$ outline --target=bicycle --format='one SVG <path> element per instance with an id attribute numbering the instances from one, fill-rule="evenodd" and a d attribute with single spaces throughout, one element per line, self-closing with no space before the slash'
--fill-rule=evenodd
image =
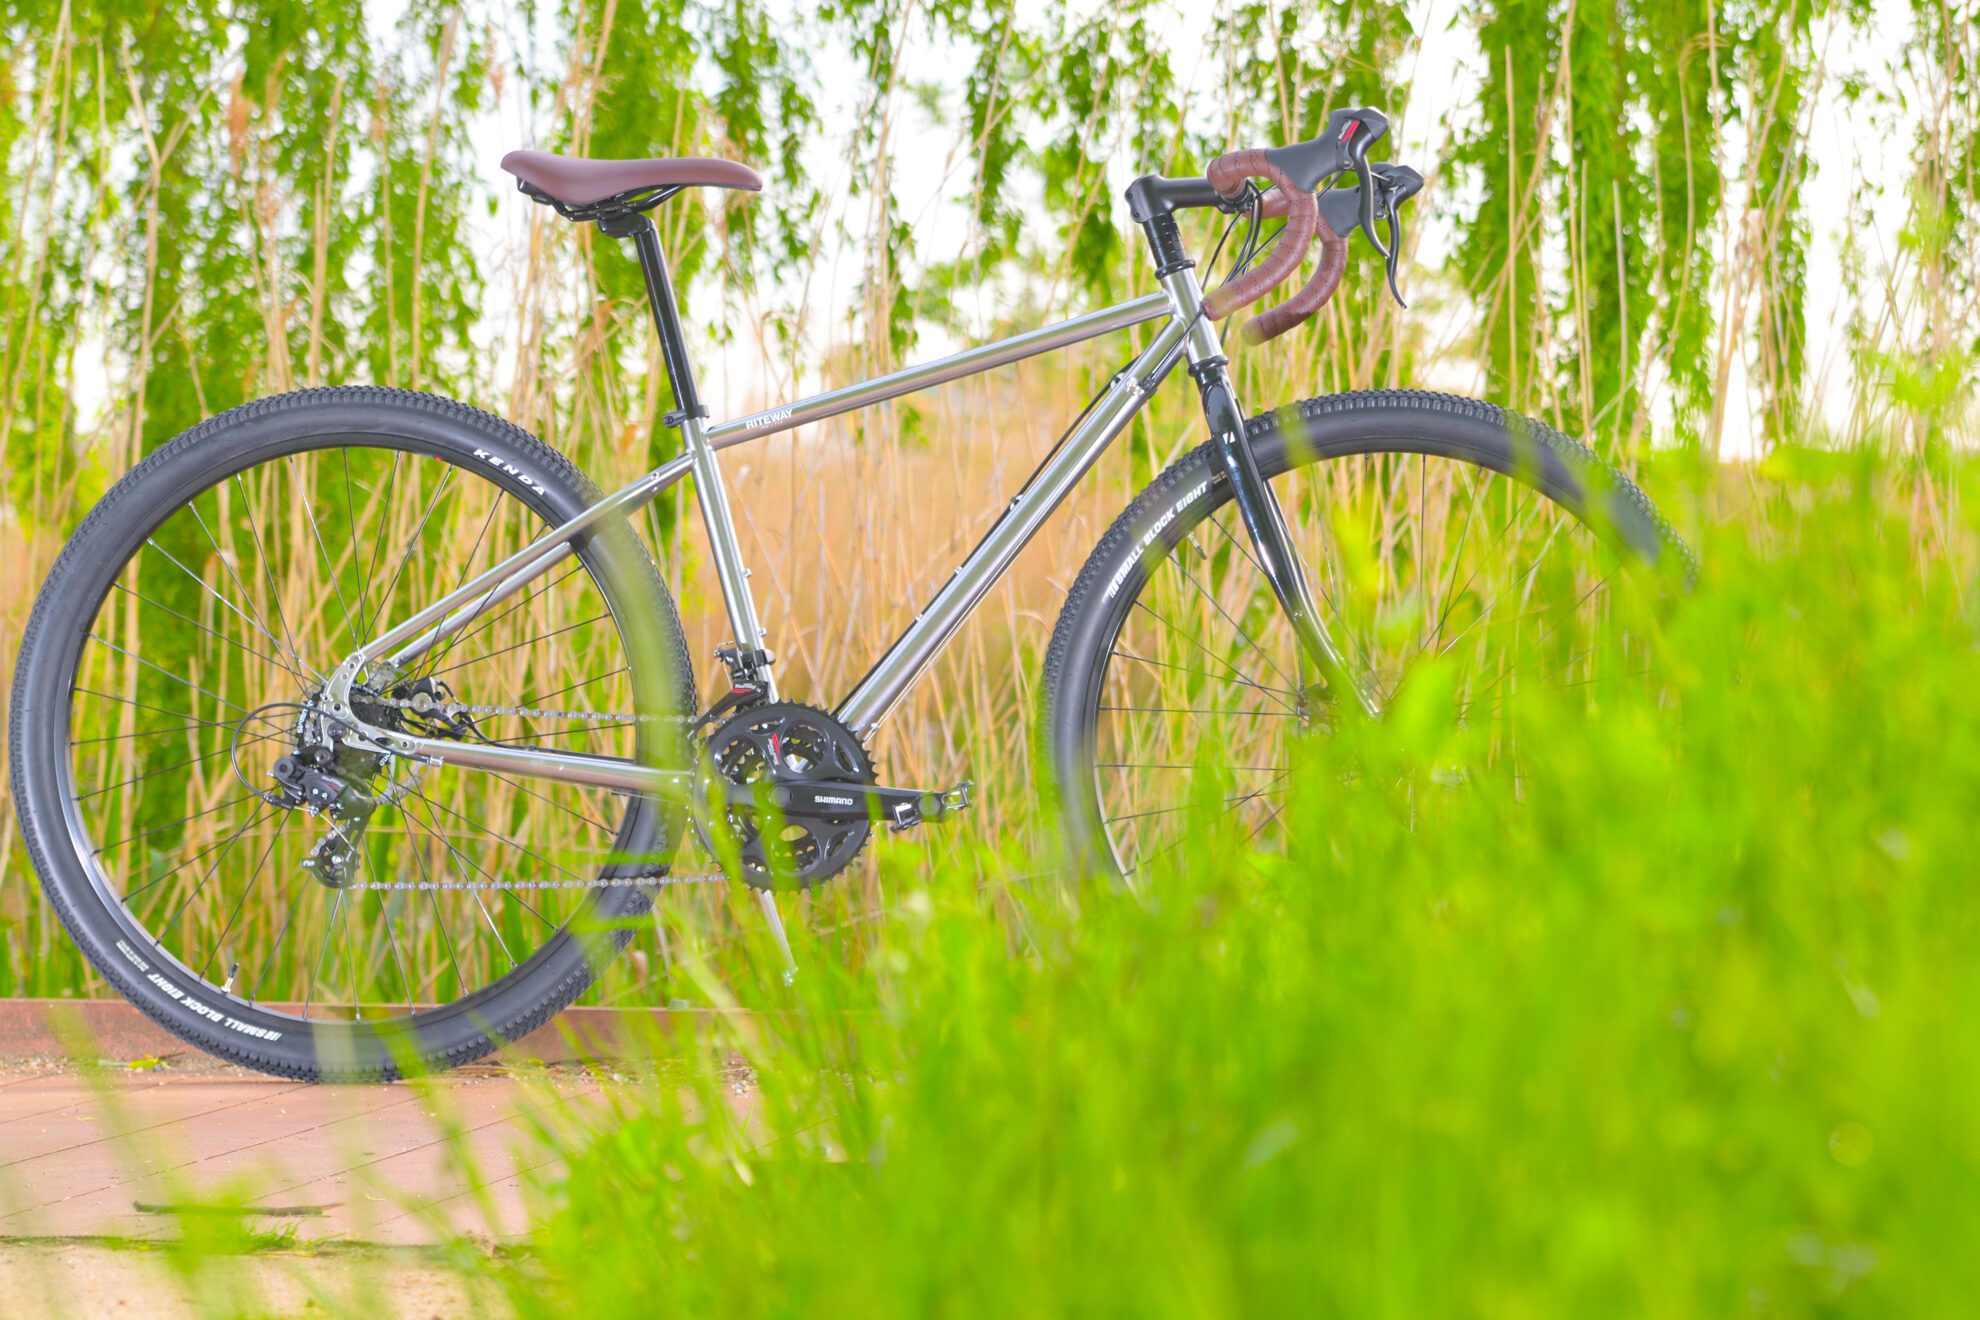
<path id="1" fill-rule="evenodd" d="M 635 247 L 673 396 L 682 453 L 610 495 L 520 428 L 442 397 L 369 387 L 314 389 L 254 401 L 198 425 L 145 457 L 94 507 L 54 564 L 25 631 L 14 688 L 10 752 L 22 830 L 50 901 L 97 970 L 144 1013 L 211 1054 L 288 1077 L 383 1078 L 470 1061 L 542 1024 L 578 996 L 668 884 L 692 834 L 723 862 L 713 877 L 754 887 L 789 962 L 775 891 L 826 882 L 848 866 L 874 832 L 940 822 L 969 806 L 970 785 L 928 789 L 881 784 L 865 743 L 1062 500 L 1179 364 L 1197 386 L 1210 438 L 1156 477 L 1102 536 L 1068 595 L 1048 649 L 1038 741 L 1077 864 L 1132 886 L 1186 839 L 1192 801 L 1219 804 L 1255 835 L 1273 827 L 1293 748 L 1344 720 L 1377 716 L 1421 656 L 1454 656 L 1464 719 L 1490 729 L 1513 682 L 1582 683 L 1614 668 L 1599 624 L 1620 575 L 1690 569 L 1691 554 L 1636 486 L 1575 441 L 1484 402 L 1410 391 L 1348 392 L 1250 416 L 1237 396 L 1217 323 L 1290 279 L 1317 238 L 1323 256 L 1303 288 L 1244 327 L 1259 342 L 1307 321 L 1339 286 L 1355 229 L 1384 256 L 1392 294 L 1414 169 L 1366 159 L 1388 123 L 1367 108 L 1337 111 L 1312 141 L 1221 155 L 1197 178 L 1139 177 L 1126 192 L 1161 291 L 935 361 L 715 424 L 701 401 L 651 210 L 689 188 L 760 189 L 754 170 L 721 160 L 591 161 L 518 151 L 503 160 L 526 196 Z M 1160 324 L 1072 425 L 951 578 L 848 694 L 828 710 L 780 694 L 715 456 L 720 450 L 1147 322 Z M 691 476 L 733 640 L 717 650 L 727 690 L 703 711 L 676 606 L 630 516 Z M 1211 269 L 1242 227 L 1227 280 L 1205 295 L 1176 218 L 1191 209 L 1226 217 Z"/>

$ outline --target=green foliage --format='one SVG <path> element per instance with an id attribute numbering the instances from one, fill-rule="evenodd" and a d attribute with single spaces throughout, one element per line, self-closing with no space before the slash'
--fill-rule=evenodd
<path id="1" fill-rule="evenodd" d="M 1749 267 L 1755 319 L 1763 422 L 1770 440 L 1792 437 L 1806 372 L 1803 317 L 1809 225 L 1800 193 L 1811 167 L 1804 138 L 1810 73 L 1819 60 L 1810 33 L 1820 0 L 1758 0 L 1714 7 L 1708 0 L 1641 6 L 1606 0 L 1478 0 L 1474 7 L 1487 76 L 1453 161 L 1482 188 L 1483 202 L 1463 221 L 1459 268 L 1486 313 L 1484 357 L 1500 390 L 1601 439 L 1641 433 L 1645 368 L 1654 362 L 1673 385 L 1672 414 L 1679 436 L 1698 440 L 1723 414 L 1714 408 L 1726 366 L 1715 336 L 1726 295 L 1713 289 L 1714 269 Z M 1723 163 L 1734 131 L 1746 139 L 1740 178 L 1728 178 Z M 1565 251 L 1565 272 L 1550 270 L 1549 250 Z M 1750 233 L 1728 223 L 1749 214 L 1755 222 Z"/>
<path id="2" fill-rule="evenodd" d="M 1207 826 L 1196 855 L 1141 895 L 1064 891 L 996 861 L 935 875 L 902 865 L 876 949 L 850 974 L 822 946 L 804 949 L 791 1013 L 709 1043 L 747 1055 L 761 1100 L 744 1108 L 720 1077 L 684 1089 L 667 1079 L 614 1115 L 562 1182 L 511 1286 L 522 1314 L 919 1315 L 923 1314 L 1962 1315 L 1980 1279 L 1965 1243 L 1980 1229 L 1975 1011 L 1980 1002 L 1969 842 L 1980 790 L 1971 569 L 1922 549 L 1908 508 L 1922 478 L 1904 465 L 1797 450 L 1742 510 L 1707 533 L 1705 580 L 1665 616 L 1643 680 L 1605 691 L 1594 709 L 1531 695 L 1517 764 L 1486 765 L 1456 727 L 1435 669 L 1420 673 L 1387 722 L 1313 748 L 1284 855 L 1253 855 Z M 1957 470 L 1958 542 L 1971 546 L 1975 472 Z"/>

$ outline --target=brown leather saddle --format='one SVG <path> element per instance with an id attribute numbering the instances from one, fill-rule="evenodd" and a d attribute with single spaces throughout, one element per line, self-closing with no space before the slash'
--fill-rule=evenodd
<path id="1" fill-rule="evenodd" d="M 597 160 L 563 156 L 537 151 L 520 150 L 507 153 L 500 166 L 518 179 L 520 190 L 574 218 L 590 219 L 611 211 L 641 209 L 686 187 L 713 187 L 756 192 L 763 187 L 761 176 L 747 165 L 721 159 L 692 157 L 631 160 Z"/>

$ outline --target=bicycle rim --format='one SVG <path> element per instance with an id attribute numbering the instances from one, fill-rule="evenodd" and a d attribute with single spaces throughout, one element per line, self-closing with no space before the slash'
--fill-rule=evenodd
<path id="1" fill-rule="evenodd" d="M 664 874 L 664 858 L 647 838 L 629 863 L 625 848 L 646 806 L 601 790 L 392 760 L 339 759 L 325 771 L 361 786 L 377 804 L 359 835 L 348 887 L 328 886 L 306 867 L 333 822 L 284 801 L 273 776 L 278 758 L 297 751 L 296 722 L 334 664 L 393 617 L 443 594 L 544 531 L 546 511 L 525 482 L 501 484 L 466 460 L 383 442 L 287 452 L 225 475 L 160 516 L 108 588 L 82 642 L 69 699 L 69 828 L 109 900 L 153 942 L 211 987 L 211 997 L 313 1021 L 392 1021 L 439 1006 L 474 1005 L 528 971 L 532 958 L 586 922 L 601 877 Z M 405 704 L 423 692 L 443 709 L 435 716 L 385 704 L 386 720 L 448 726 L 447 737 L 628 757 L 644 756 L 632 668 L 618 616 L 629 607 L 590 555 L 570 560 L 471 623 L 368 696 Z M 455 703 L 530 712 L 448 714 Z"/>

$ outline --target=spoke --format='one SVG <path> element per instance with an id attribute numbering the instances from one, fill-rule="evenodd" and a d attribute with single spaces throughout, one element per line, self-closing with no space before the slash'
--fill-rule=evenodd
<path id="1" fill-rule="evenodd" d="M 289 640 L 289 651 L 298 663 L 307 668 L 294 641 L 294 633 L 288 622 L 282 602 L 280 584 L 275 581 L 273 570 L 253 507 L 254 503 L 237 472 L 233 478 L 236 488 L 241 492 L 244 508 L 261 562 L 264 578 L 270 589 L 270 600 L 284 634 Z"/>
<path id="2" fill-rule="evenodd" d="M 166 922 L 162 923 L 162 927 L 168 929 L 175 924 L 224 862 L 234 843 L 246 834 L 249 829 L 261 819 L 264 804 L 258 804 L 253 814 L 227 840 L 225 846 L 219 850 L 220 854 Z"/>
<path id="3" fill-rule="evenodd" d="M 336 890 L 331 916 L 326 920 L 323 942 L 313 966 L 303 1005 L 303 1019 L 308 1021 L 317 986 L 321 976 L 322 966 L 330 946 L 332 926 L 340 919 L 345 890 Z"/>
<path id="4" fill-rule="evenodd" d="M 226 840 L 213 843 L 154 878 L 135 888 L 127 891 L 121 900 L 127 907 L 132 899 L 161 883 L 186 867 L 195 863 L 226 845 Z"/>
<path id="5" fill-rule="evenodd" d="M 242 595 L 244 604 L 253 609 L 252 596 L 235 570 L 228 552 L 222 550 L 195 504 L 187 502 L 183 507 L 190 513 L 213 549 L 215 556 Z M 286 643 L 268 630 L 256 610 L 256 626 L 279 651 L 286 651 L 291 659 L 283 665 L 299 683 L 303 682 L 301 670 L 309 668 L 294 648 L 292 640 Z M 310 669 L 311 675 L 321 680 L 321 675 Z M 282 627 L 287 634 L 286 621 Z"/>
<path id="6" fill-rule="evenodd" d="M 1182 575 L 1211 605 L 1230 625 L 1244 644 L 1257 652 L 1267 665 L 1282 681 L 1298 686 L 1295 680 L 1281 670 L 1270 657 L 1212 594 L 1183 566 L 1179 557 L 1172 556 L 1171 561 Z M 1136 604 L 1148 609 L 1137 596 Z"/>
<path id="7" fill-rule="evenodd" d="M 380 913 L 385 922 L 388 942 L 404 988 L 407 1013 L 410 1017 L 414 1010 L 414 994 L 399 947 L 396 931 L 389 908 L 390 893 L 379 892 Z"/>
<path id="8" fill-rule="evenodd" d="M 346 630 L 354 648 L 365 640 L 358 635 L 358 631 L 342 592 L 337 567 L 329 554 L 313 512 L 314 490 L 304 490 L 301 475 L 296 469 L 295 457 L 291 455 L 288 460 L 288 466 L 299 492 L 298 497 L 317 544 L 346 624 Z"/>
<path id="9" fill-rule="evenodd" d="M 541 696 L 526 696 L 520 699 L 519 704 L 538 705 L 565 695 L 577 689 L 631 672 L 630 665 L 623 665 L 607 674 L 582 680 Z"/>
<path id="10" fill-rule="evenodd" d="M 245 793 L 239 796 L 226 799 L 216 805 L 191 814 L 176 821 L 166 823 L 126 836 L 106 845 L 98 845 L 94 851 L 100 855 L 122 845 L 153 834 L 176 827 L 244 802 L 262 800 L 251 793 Z"/>
<path id="11" fill-rule="evenodd" d="M 122 582 L 112 583 L 119 590 L 145 604 L 168 614 L 235 647 L 258 660 L 277 666 L 293 674 L 293 670 L 286 661 L 248 646 L 244 643 L 170 607 L 126 586 Z"/>
<path id="12" fill-rule="evenodd" d="M 1511 594 L 1512 590 L 1528 582 L 1541 566 L 1537 561 L 1530 565 L 1508 585 L 1508 590 L 1498 593 L 1463 630 L 1435 651 L 1436 656 L 1446 654 L 1474 630 L 1491 618 L 1499 602 Z M 1477 575 L 1475 571 L 1466 584 L 1467 589 Z M 1515 616 L 1510 622 L 1517 622 L 1525 616 Z"/>
<path id="13" fill-rule="evenodd" d="M 1127 869 L 1127 873 L 1144 870 L 1158 859 L 1169 854 L 1186 842 L 1191 836 L 1185 833 L 1138 861 L 1134 867 Z M 1254 796 L 1258 796 L 1270 791 L 1290 772 L 1286 771 L 1252 795 L 1230 804 L 1231 809 Z M 1279 815 L 1280 805 L 1274 804 L 1264 822 L 1247 837 L 1247 842 L 1256 837 L 1265 824 Z"/>
<path id="14" fill-rule="evenodd" d="M 361 1021 L 365 978 L 364 971 L 359 962 L 351 931 L 351 911 L 362 903 L 360 898 L 347 905 L 340 905 L 342 912 L 341 927 L 345 945 L 347 966 L 349 970 L 351 990 L 350 997 L 354 1019 Z"/>
<path id="15" fill-rule="evenodd" d="M 609 612 L 590 617 L 554 630 L 534 636 L 490 652 L 486 652 L 448 667 L 434 670 L 430 676 L 436 677 L 518 650 L 612 617 Z"/>
<path id="16" fill-rule="evenodd" d="M 1095 768 L 1166 770 L 1194 771 L 1199 768 L 1196 764 L 1180 762 L 1095 762 Z M 1213 765 L 1213 770 L 1221 770 L 1284 774 L 1288 771 L 1286 766 L 1226 765 Z"/>
<path id="17" fill-rule="evenodd" d="M 378 567 L 382 561 L 385 539 L 389 530 L 394 499 L 399 488 L 399 475 L 403 454 L 395 449 L 391 477 L 374 500 L 382 499 L 384 504 L 373 541 L 373 552 L 363 580 L 363 587 L 359 603 L 361 614 L 365 613 L 370 593 L 370 584 L 376 579 Z M 375 628 L 384 615 L 385 601 L 382 597 L 371 614 L 371 623 L 367 633 Z"/>
<path id="18" fill-rule="evenodd" d="M 1122 659 L 1196 675 L 1209 679 L 1233 678 L 1238 684 L 1270 695 L 1296 698 L 1296 694 L 1267 686 L 1247 678 L 1233 670 L 1224 675 L 1220 675 L 1115 649 L 1109 655 Z M 1291 703 L 1282 703 L 1290 713 L 1296 709 Z"/>
<path id="19" fill-rule="evenodd" d="M 261 971 L 245 1002 L 252 1006 L 260 996 L 260 991 L 268 973 L 272 970 L 280 949 L 292 924 L 303 896 L 309 891 L 307 886 L 298 886 L 291 900 L 282 926 L 275 942 L 263 959 Z"/>
<path id="20" fill-rule="evenodd" d="M 87 695 L 118 704 L 181 718 L 187 717 L 188 712 L 176 709 L 160 707 L 128 698 L 81 687 L 71 688 L 72 694 Z M 215 721 L 201 720 L 194 717 L 193 724 L 203 726 L 231 728 L 237 727 L 242 721 Z"/>
<path id="21" fill-rule="evenodd" d="M 436 925 L 439 929 L 447 949 L 460 994 L 464 997 L 471 992 L 468 985 L 468 979 L 459 964 L 450 930 L 440 907 L 438 892 L 430 889 L 426 892 Z M 409 836 L 408 847 L 412 852 L 423 883 L 432 883 L 421 845 Z"/>
<path id="22" fill-rule="evenodd" d="M 1232 533 L 1221 519 L 1212 514 L 1208 520 L 1215 528 L 1252 567 L 1258 577 L 1269 585 L 1269 578 L 1257 560 L 1243 542 Z M 1346 612 L 1336 600 L 1326 576 L 1315 579 L 1321 598 L 1337 618 L 1346 619 Z M 1350 632 L 1349 640 L 1354 642 L 1364 669 L 1368 668 L 1366 650 Z"/>
<path id="23" fill-rule="evenodd" d="M 1481 555 L 1477 566 L 1473 568 L 1471 572 L 1464 582 L 1451 597 L 1453 601 L 1471 586 L 1488 563 L 1494 562 L 1495 558 L 1490 552 L 1498 549 L 1504 543 L 1508 530 L 1523 519 L 1509 516 L 1499 527 L 1496 533 Z M 1535 560 L 1518 581 L 1530 576 L 1539 566 L 1540 560 L 1537 556 Z M 1438 631 L 1440 636 L 1444 620 L 1440 617 Z M 1502 599 L 1505 593 L 1501 592 L 1499 597 L 1492 603 L 1496 605 L 1497 599 Z M 1554 533 L 1549 534 L 1549 544 L 1551 544 Z M 1481 619 L 1485 615 L 1481 612 Z"/>
<path id="24" fill-rule="evenodd" d="M 218 756 L 229 755 L 233 749 L 229 747 L 212 750 L 196 757 L 152 769 L 126 780 L 76 795 L 76 801 L 82 802 L 133 784 L 140 783 L 171 771 L 199 764 Z M 257 734 L 249 742 L 267 741 L 282 736 L 278 734 Z"/>
<path id="25" fill-rule="evenodd" d="M 511 887 L 501 886 L 500 881 L 453 843 L 450 838 L 428 821 L 421 820 L 402 806 L 402 814 L 424 826 L 433 836 L 441 840 L 458 861 L 464 862 L 485 880 L 499 889 L 554 931 L 560 928 L 560 924 L 552 921 Z M 412 794 L 430 807 L 448 811 L 416 788 Z M 505 843 L 512 842 L 492 833 L 488 836 Z"/>
<path id="26" fill-rule="evenodd" d="M 482 899 L 480 890 L 469 890 L 498 946 L 509 963 L 512 972 L 519 966 L 502 937 L 498 927 Z M 408 811 L 403 811 L 406 818 L 421 826 L 445 848 L 450 855 L 460 861 L 461 855 L 448 838 Z"/>
<path id="27" fill-rule="evenodd" d="M 180 570 L 203 590 L 262 636 L 279 651 L 283 649 L 283 643 L 276 637 L 256 618 L 250 618 L 224 596 L 219 593 L 200 575 L 195 573 L 151 538 L 147 538 L 145 545 L 156 551 Z M 288 661 L 278 661 L 282 667 L 300 682 L 302 677 Z M 222 564 L 226 565 L 225 556 L 220 556 Z M 231 575 L 231 566 L 227 566 Z"/>
<path id="28" fill-rule="evenodd" d="M 1121 815 L 1108 817 L 1107 824 L 1112 825 L 1132 820 L 1193 810 L 1195 804 L 1187 803 Z M 1233 798 L 1227 798 L 1224 805 L 1226 813 L 1247 801 L 1257 798 L 1270 791 L 1274 784 L 1268 784 L 1259 789 Z"/>
<path id="29" fill-rule="evenodd" d="M 530 787 L 524 782 L 491 770 L 482 772 L 543 802 L 609 835 L 615 833 L 612 827 L 546 795 Z"/>
<path id="30" fill-rule="evenodd" d="M 359 569 L 362 557 L 357 544 L 357 523 L 349 460 L 349 447 L 340 445 L 338 452 L 343 470 L 347 515 L 347 541 L 351 554 L 351 564 L 354 571 Z M 360 596 L 357 621 L 357 641 L 360 646 L 366 638 L 365 602 Z M 359 581 L 360 588 L 368 579 L 368 569 L 366 578 Z"/>
<path id="31" fill-rule="evenodd" d="M 202 965 L 198 974 L 210 982 L 208 971 L 224 946 L 227 937 L 234 927 L 254 887 L 254 882 L 258 878 L 291 819 L 293 814 L 284 813 L 261 856 L 242 888 L 242 893 L 222 930 L 216 938 L 206 960 Z"/>
<path id="32" fill-rule="evenodd" d="M 448 595 L 459 590 L 468 580 L 470 568 L 506 495 L 497 487 L 495 497 L 474 544 L 463 561 L 461 571 Z M 480 618 L 483 611 L 495 602 L 491 592 L 483 595 L 473 614 L 446 641 L 432 661 L 435 666 L 467 641 L 470 627 Z M 506 610 L 486 620 L 484 627 L 492 626 L 510 611 Z M 543 585 L 544 591 L 569 577 L 568 572 Z M 533 585 L 524 595 L 523 603 L 538 593 Z M 473 632 L 477 633 L 482 630 L 476 627 Z"/>
<path id="33" fill-rule="evenodd" d="M 1295 695 L 1289 690 L 1272 688 L 1249 678 L 1236 669 L 1234 665 L 1210 650 L 1192 635 L 1185 632 L 1138 598 L 1134 602 L 1135 607 L 1142 610 L 1213 662 L 1223 666 L 1226 676 L 1242 684 L 1255 687 L 1264 692 L 1284 692 L 1288 695 Z M 1222 677 L 1198 670 L 1184 670 L 1201 674 L 1205 677 Z M 1114 654 L 1129 658 L 1143 659 L 1143 657 L 1129 657 L 1116 650 Z M 1246 638 L 1247 643 L 1258 648 Z"/>
<path id="34" fill-rule="evenodd" d="M 1181 708 L 1161 706 L 1133 706 L 1102 704 L 1096 708 L 1101 711 L 1145 713 L 1166 713 L 1196 715 L 1219 715 L 1232 718 L 1241 717 L 1270 718 L 1298 718 L 1298 712 L 1293 710 L 1274 710 L 1256 709 L 1226 710 L 1219 708 Z"/>
<path id="35" fill-rule="evenodd" d="M 378 617 L 383 617 L 386 608 L 414 553 L 418 548 L 426 528 L 455 472 L 453 467 L 447 466 L 435 488 L 432 498 L 408 542 L 389 584 L 380 599 Z"/>
<path id="36" fill-rule="evenodd" d="M 1450 572 L 1446 578 L 1442 594 L 1442 603 L 1433 637 L 1441 637 L 1451 609 L 1458 597 L 1455 580 L 1462 562 L 1462 554 L 1475 521 L 1480 499 L 1480 490 L 1473 486 L 1466 501 L 1465 521 L 1456 546 L 1452 547 L 1450 554 Z"/>
<path id="37" fill-rule="evenodd" d="M 441 654 L 433 656 L 436 665 L 472 637 L 477 637 L 519 610 L 526 610 L 544 598 L 549 589 L 585 571 L 584 564 L 574 564 L 541 586 L 534 584 L 526 587 L 520 597 L 484 619 L 478 615 L 481 610 L 499 603 L 493 594 L 495 587 L 483 592 L 472 613 L 461 624 L 461 629 Z M 481 659 L 487 659 L 487 655 L 475 655 L 455 666 L 455 669 Z M 501 655 L 501 651 L 491 651 L 490 655 Z M 469 630 L 471 623 L 476 626 Z"/>
<path id="38" fill-rule="evenodd" d="M 244 717 L 252 713 L 245 708 L 225 699 L 158 665 L 122 648 L 92 632 L 89 637 L 119 654 L 135 661 L 190 689 L 208 697 L 220 704 L 240 712 Z M 134 705 L 141 703 L 129 702 Z"/>
<path id="39" fill-rule="evenodd" d="M 458 811 L 419 792 L 422 801 L 456 819 L 480 835 L 515 848 L 526 856 L 583 884 L 589 885 L 591 881 L 538 854 L 519 841 L 489 828 Z M 441 833 L 436 828 L 429 826 L 436 833 Z"/>
<path id="40" fill-rule="evenodd" d="M 188 723 L 168 729 L 134 731 L 130 733 L 70 740 L 72 747 L 147 737 L 175 735 L 193 731 L 200 728 L 238 728 L 239 721 L 219 721 L 195 720 Z"/>

